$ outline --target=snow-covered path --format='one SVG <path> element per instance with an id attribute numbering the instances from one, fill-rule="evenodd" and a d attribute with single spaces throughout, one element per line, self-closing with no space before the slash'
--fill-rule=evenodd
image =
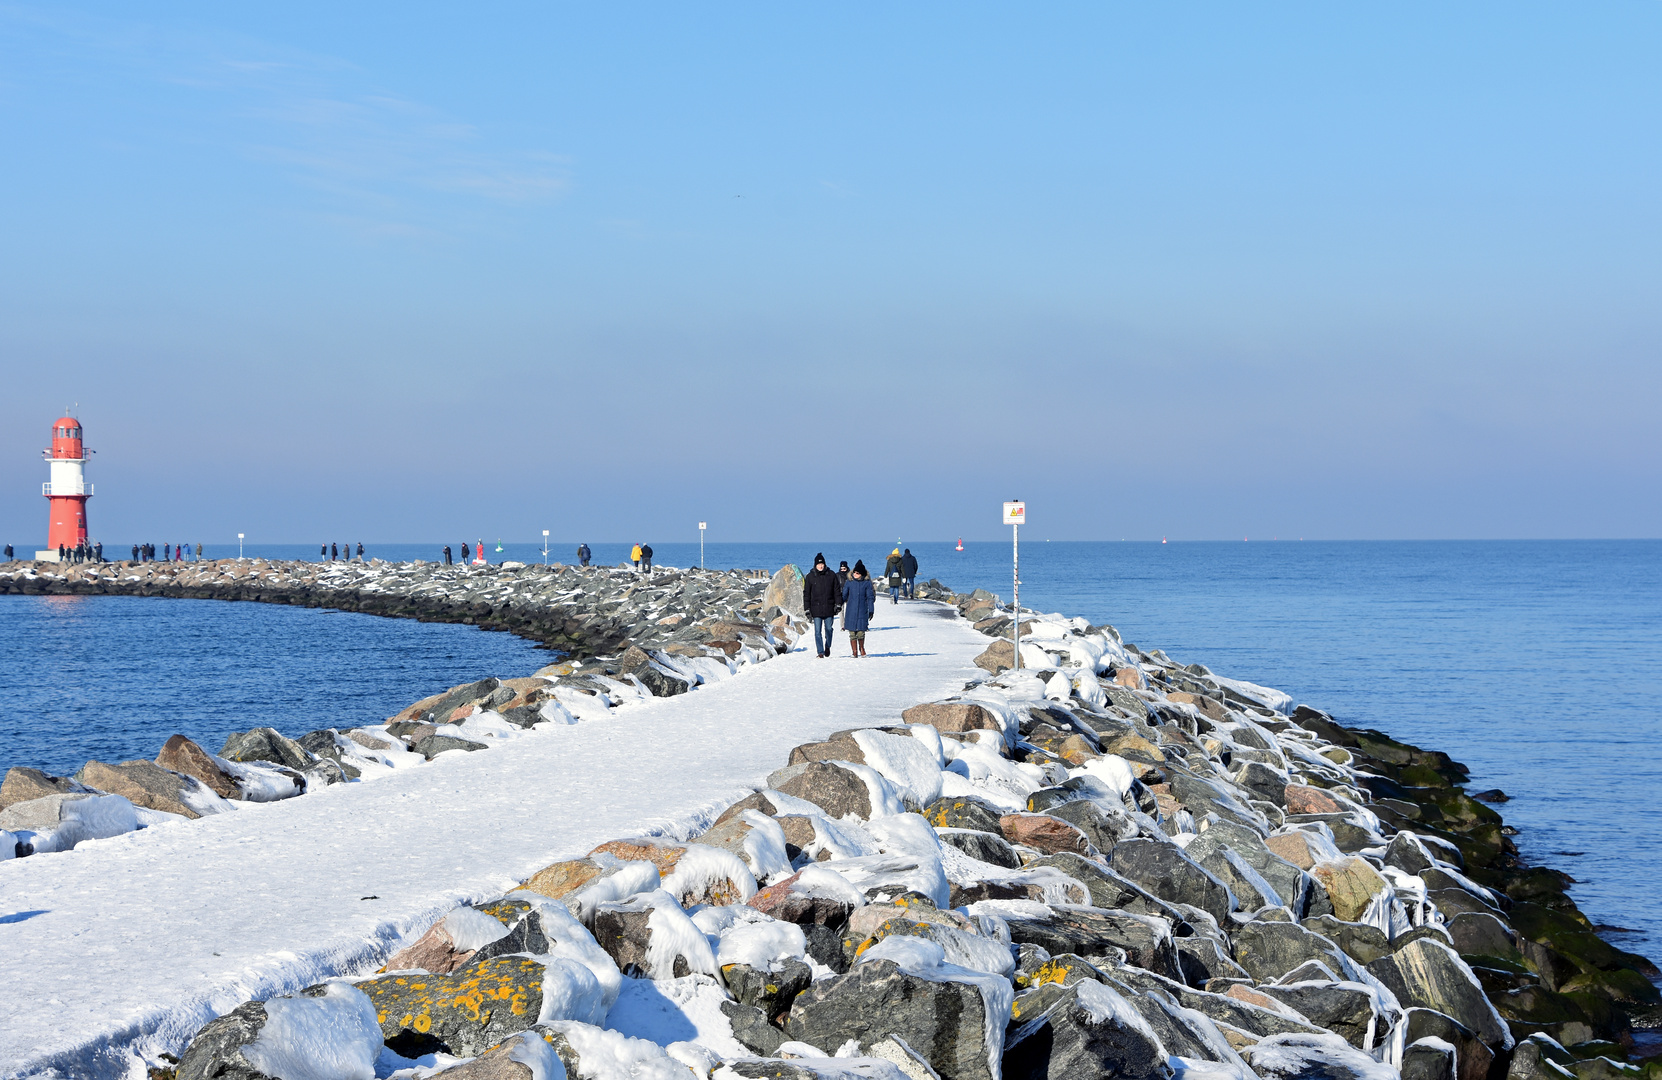
<path id="1" fill-rule="evenodd" d="M 495 897 L 550 861 L 582 854 L 611 838 L 685 827 L 728 804 L 783 764 L 789 748 L 839 729 L 897 721 L 901 709 L 957 691 L 978 671 L 970 661 L 988 644 L 947 606 L 922 602 L 894 607 L 880 601 L 867 659 L 854 661 L 840 632 L 833 660 L 798 650 L 681 697 L 629 705 L 608 718 L 535 733 L 482 753 L 454 753 L 372 782 L 334 786 L 289 802 L 244 805 L 233 813 L 82 844 L 75 851 L 0 862 L 0 1075 L 144 1076 L 135 1048 L 177 1052 L 203 1022 L 243 1002 L 378 965 L 390 946 L 460 901 Z"/>

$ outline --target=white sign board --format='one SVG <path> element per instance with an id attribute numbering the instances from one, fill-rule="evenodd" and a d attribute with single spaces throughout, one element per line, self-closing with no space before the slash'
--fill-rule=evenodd
<path id="1" fill-rule="evenodd" d="M 707 523 L 702 521 L 698 523 L 699 530 L 705 530 L 707 527 Z"/>
<path id="2" fill-rule="evenodd" d="M 1019 526 L 1026 523 L 1024 502 L 1017 501 L 1003 503 L 1003 517 L 1002 524 Z"/>

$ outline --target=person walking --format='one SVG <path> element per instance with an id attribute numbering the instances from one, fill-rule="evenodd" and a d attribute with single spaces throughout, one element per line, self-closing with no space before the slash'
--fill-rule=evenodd
<path id="1" fill-rule="evenodd" d="M 589 566 L 592 555 L 592 551 L 585 542 L 580 544 L 577 550 L 577 556 L 580 566 L 585 567 Z"/>
<path id="2" fill-rule="evenodd" d="M 356 546 L 356 551 L 358 559 L 361 563 L 364 559 L 364 545 L 359 541 Z"/>
<path id="3" fill-rule="evenodd" d="M 897 604 L 902 583 L 901 563 L 902 557 L 900 548 L 898 547 L 891 552 L 886 563 L 884 573 L 892 604 Z"/>
<path id="4" fill-rule="evenodd" d="M 841 583 L 837 575 L 829 570 L 823 554 L 816 554 L 812 571 L 803 578 L 803 604 L 805 612 L 813 620 L 817 657 L 824 658 L 830 656 L 835 618 L 841 605 Z"/>
<path id="5" fill-rule="evenodd" d="M 643 572 L 650 573 L 652 568 L 653 549 L 648 545 L 643 544 L 640 549 L 642 560 L 642 566 Z"/>
<path id="6" fill-rule="evenodd" d="M 914 586 L 919 567 L 917 559 L 908 548 L 903 551 L 901 562 L 901 570 L 903 581 L 903 596 L 907 599 L 915 599 Z"/>
<path id="7" fill-rule="evenodd" d="M 337 545 L 334 544 L 330 544 L 330 548 L 329 557 L 330 561 L 337 561 L 339 554 Z"/>
<path id="8" fill-rule="evenodd" d="M 638 573 L 641 567 L 642 551 L 640 543 L 635 543 L 631 549 L 630 557 L 634 568 Z"/>
<path id="9" fill-rule="evenodd" d="M 198 542 L 195 547 L 195 555 L 196 561 L 201 562 L 204 550 L 202 542 Z"/>
<path id="10" fill-rule="evenodd" d="M 844 612 L 844 627 L 850 639 L 851 655 L 862 658 L 866 655 L 865 640 L 871 619 L 875 613 L 875 590 L 862 561 L 857 561 L 842 589 Z"/>

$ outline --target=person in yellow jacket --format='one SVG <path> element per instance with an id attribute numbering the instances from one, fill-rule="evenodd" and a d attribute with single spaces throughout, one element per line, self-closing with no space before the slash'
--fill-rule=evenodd
<path id="1" fill-rule="evenodd" d="M 641 545 L 637 543 L 632 546 L 630 557 L 637 572 L 641 569 L 642 552 Z"/>

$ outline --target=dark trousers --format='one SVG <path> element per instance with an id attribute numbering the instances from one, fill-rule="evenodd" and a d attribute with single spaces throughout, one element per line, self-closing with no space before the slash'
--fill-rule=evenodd
<path id="1" fill-rule="evenodd" d="M 914 598 L 914 587 L 915 577 L 906 577 L 904 580 L 903 596 L 909 599 Z"/>
<path id="2" fill-rule="evenodd" d="M 824 654 L 830 652 L 835 626 L 835 622 L 834 617 L 814 617 L 814 633 L 817 653 Z"/>

